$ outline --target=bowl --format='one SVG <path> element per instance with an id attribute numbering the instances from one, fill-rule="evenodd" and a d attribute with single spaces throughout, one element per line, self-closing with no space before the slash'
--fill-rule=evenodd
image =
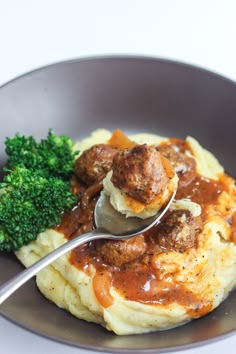
<path id="1" fill-rule="evenodd" d="M 155 133 L 160 135 L 184 138 L 188 135 L 194 136 L 201 144 L 214 153 L 229 174 L 236 177 L 235 153 L 236 149 L 236 87 L 235 83 L 211 72 L 185 64 L 161 59 L 138 57 L 97 57 L 57 63 L 31 72 L 7 83 L 0 88 L 0 117 L 1 121 L 0 140 L 0 160 L 1 170 L 6 161 L 4 142 L 6 136 L 12 136 L 17 132 L 27 135 L 33 135 L 38 139 L 46 136 L 50 127 L 58 134 L 66 134 L 76 141 L 98 128 L 114 129 L 119 128 L 128 133 L 142 132 Z M 167 352 L 202 345 L 234 333 L 236 329 L 236 297 L 234 292 L 213 312 L 199 319 L 174 329 L 142 335 L 117 336 L 97 325 L 78 320 L 68 313 L 59 309 L 43 297 L 37 289 L 34 280 L 31 280 L 7 300 L 0 308 L 1 315 L 21 326 L 40 335 L 81 348 L 116 353 L 150 353 Z M 23 269 L 13 255 L 0 254 L 0 268 L 5 270 L 0 273 L 0 284 Z"/>

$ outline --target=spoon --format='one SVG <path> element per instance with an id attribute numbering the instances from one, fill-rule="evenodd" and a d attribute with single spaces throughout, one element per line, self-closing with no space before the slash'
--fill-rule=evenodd
<path id="1" fill-rule="evenodd" d="M 96 204 L 94 212 L 94 218 L 96 226 L 96 229 L 92 231 L 78 236 L 67 242 L 39 260 L 0 286 L 0 304 L 4 302 L 9 296 L 41 270 L 66 253 L 79 246 L 90 241 L 100 239 L 114 239 L 112 240 L 127 239 L 133 237 L 148 230 L 153 226 L 159 223 L 161 219 L 169 208 L 177 192 L 175 191 L 166 205 L 154 216 L 146 219 L 141 219 L 137 217 L 129 217 L 127 218 L 112 207 L 110 203 L 109 198 L 103 191 Z"/>

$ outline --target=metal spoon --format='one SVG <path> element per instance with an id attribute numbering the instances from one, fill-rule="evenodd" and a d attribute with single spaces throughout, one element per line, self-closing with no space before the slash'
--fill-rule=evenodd
<path id="1" fill-rule="evenodd" d="M 92 240 L 101 239 L 111 239 L 116 240 L 123 239 L 127 239 L 146 231 L 159 222 L 169 208 L 177 192 L 175 191 L 168 202 L 155 216 L 146 219 L 142 219 L 135 217 L 130 217 L 126 218 L 125 216 L 114 209 L 111 205 L 108 197 L 102 192 L 100 197 L 97 202 L 94 213 L 95 224 L 97 228 L 93 231 L 74 238 L 45 256 L 35 263 L 0 286 L 0 304 L 4 302 L 9 296 L 41 270 L 66 253 L 79 246 Z"/>

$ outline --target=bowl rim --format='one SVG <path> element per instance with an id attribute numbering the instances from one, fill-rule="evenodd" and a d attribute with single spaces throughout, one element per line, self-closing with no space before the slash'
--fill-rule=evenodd
<path id="1" fill-rule="evenodd" d="M 36 67 L 29 70 L 24 71 L 20 74 L 13 77 L 0 85 L 0 89 L 1 89 L 10 84 L 20 79 L 32 74 L 55 67 L 55 66 L 68 64 L 78 62 L 84 62 L 100 60 L 131 60 L 150 61 L 170 64 L 175 66 L 186 67 L 190 69 L 197 70 L 209 75 L 213 75 L 217 78 L 232 84 L 236 86 L 236 80 L 229 78 L 218 72 L 207 68 L 198 64 L 195 64 L 175 59 L 168 58 L 149 55 L 140 55 L 118 54 L 102 54 L 100 55 L 91 55 L 65 59 L 64 60 L 60 60 L 43 65 L 36 66 Z"/>

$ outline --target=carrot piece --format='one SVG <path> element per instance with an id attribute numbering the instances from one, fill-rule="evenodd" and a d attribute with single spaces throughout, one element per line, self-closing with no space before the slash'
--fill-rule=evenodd
<path id="1" fill-rule="evenodd" d="M 107 308 L 112 305 L 113 301 L 113 297 L 110 293 L 111 284 L 112 280 L 111 273 L 107 271 L 102 271 L 104 272 L 100 272 L 96 273 L 93 279 L 93 284 L 92 282 L 94 293 L 95 295 L 100 304 L 105 308 Z"/>
<path id="2" fill-rule="evenodd" d="M 175 173 L 174 174 L 174 170 L 168 159 L 166 158 L 161 154 L 161 161 L 165 171 L 168 178 L 173 178 Z"/>
<path id="3" fill-rule="evenodd" d="M 116 129 L 113 133 L 111 137 L 108 141 L 107 143 L 112 146 L 118 148 L 119 150 L 123 150 L 127 148 L 131 148 L 135 146 L 136 144 L 129 139 L 120 129 Z"/>

